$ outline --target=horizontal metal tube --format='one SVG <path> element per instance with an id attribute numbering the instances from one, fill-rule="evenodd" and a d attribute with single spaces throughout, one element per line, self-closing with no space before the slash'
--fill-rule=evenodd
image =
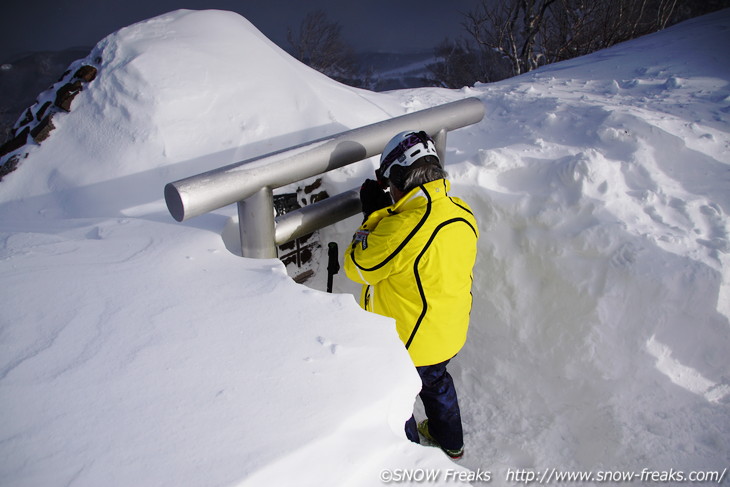
<path id="1" fill-rule="evenodd" d="M 281 245 L 357 214 L 361 212 L 361 204 L 359 194 L 359 188 L 350 190 L 303 207 L 294 211 L 276 217 L 275 236 L 275 245 Z"/>
<path id="2" fill-rule="evenodd" d="M 450 131 L 479 122 L 484 116 L 484 106 L 478 98 L 467 98 L 358 128 L 299 146 L 230 165 L 198 175 L 167 184 L 164 191 L 166 202 L 171 215 L 179 222 L 246 199 L 264 186 L 275 189 L 379 154 L 394 134 L 407 130 L 424 130 L 432 136 L 443 130 Z"/>

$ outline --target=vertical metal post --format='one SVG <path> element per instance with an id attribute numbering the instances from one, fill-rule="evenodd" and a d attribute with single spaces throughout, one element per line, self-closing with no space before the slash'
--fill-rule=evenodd
<path id="1" fill-rule="evenodd" d="M 273 192 L 271 188 L 265 186 L 248 198 L 238 202 L 239 229 L 241 241 L 241 256 L 251 258 L 277 258 L 275 239 L 275 231 L 273 197 Z"/>
<path id="2" fill-rule="evenodd" d="M 436 149 L 439 159 L 441 162 L 442 168 L 445 164 L 447 129 L 442 129 L 432 136 Z"/>

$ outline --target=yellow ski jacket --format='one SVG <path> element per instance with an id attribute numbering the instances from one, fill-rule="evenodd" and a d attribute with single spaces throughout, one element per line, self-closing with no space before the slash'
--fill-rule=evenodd
<path id="1" fill-rule="evenodd" d="M 477 223 L 469 206 L 460 199 L 447 195 L 451 185 L 448 180 L 440 179 L 415 188 L 393 205 L 372 213 L 358 230 L 344 257 L 344 269 L 350 279 L 363 284 L 360 304 L 366 310 L 396 319 L 397 331 L 416 366 L 432 365 L 451 359 L 465 344 L 472 302 L 471 290 L 473 269 L 476 257 L 478 233 Z"/>

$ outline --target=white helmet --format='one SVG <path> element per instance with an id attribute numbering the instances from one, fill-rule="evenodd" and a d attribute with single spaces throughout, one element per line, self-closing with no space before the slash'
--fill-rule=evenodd
<path id="1" fill-rule="evenodd" d="M 433 139 L 424 131 L 406 131 L 398 134 L 390 140 L 383 150 L 380 161 L 379 175 L 386 179 L 390 178 L 392 166 L 398 166 L 409 167 L 416 161 L 425 156 L 433 156 L 440 163 Z"/>

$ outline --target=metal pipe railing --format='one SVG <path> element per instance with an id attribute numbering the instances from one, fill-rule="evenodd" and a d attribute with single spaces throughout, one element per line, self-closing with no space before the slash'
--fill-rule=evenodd
<path id="1" fill-rule="evenodd" d="M 281 245 L 306 235 L 314 231 L 355 215 L 362 211 L 358 188 L 356 188 L 319 201 L 296 210 L 276 217 L 275 222 L 275 244 Z"/>
<path id="2" fill-rule="evenodd" d="M 359 211 L 359 202 L 351 190 L 338 197 L 329 198 L 311 209 L 304 208 L 280 217 L 274 223 L 270 203 L 273 190 L 368 158 L 380 153 L 394 134 L 407 130 L 422 130 L 434 137 L 439 152 L 443 159 L 447 132 L 479 122 L 484 116 L 484 105 L 477 98 L 467 98 L 383 121 L 287 149 L 237 163 L 167 184 L 164 191 L 168 209 L 175 220 L 182 221 L 238 202 L 242 252 L 243 257 L 276 258 L 275 242 L 280 244 L 353 215 Z"/>

